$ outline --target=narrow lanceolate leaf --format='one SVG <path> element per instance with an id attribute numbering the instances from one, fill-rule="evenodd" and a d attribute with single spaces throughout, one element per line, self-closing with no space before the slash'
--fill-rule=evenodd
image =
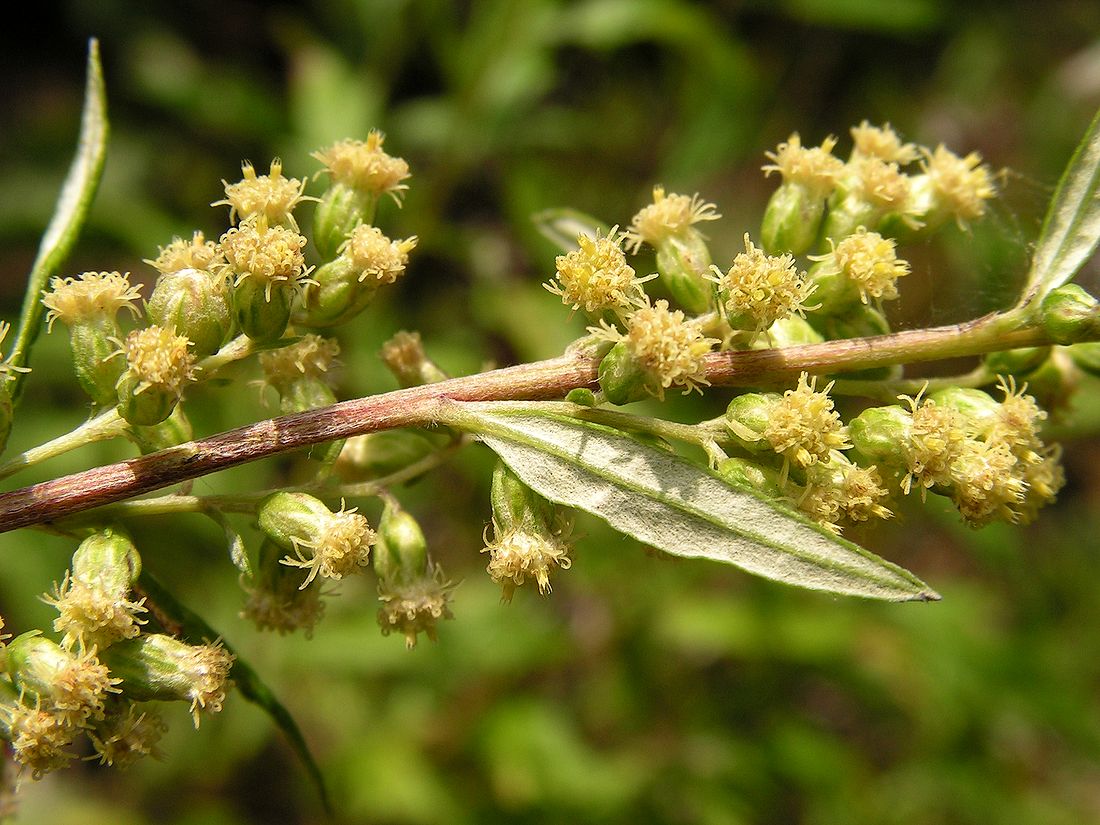
<path id="1" fill-rule="evenodd" d="M 681 457 L 641 443 L 614 429 L 538 409 L 535 405 L 503 403 L 454 403 L 441 416 L 447 423 L 473 431 L 532 489 L 554 502 L 595 514 L 622 532 L 673 555 L 702 558 L 729 563 L 757 575 L 810 589 L 894 601 L 939 599 L 938 595 L 912 574 L 835 535 L 789 510 L 775 505 L 749 490 L 735 487 Z"/>
<path id="2" fill-rule="evenodd" d="M 25 366 L 31 346 L 39 331 L 43 307 L 40 298 L 50 276 L 56 273 L 70 252 L 85 222 L 101 178 L 106 152 L 108 129 L 105 90 L 97 40 L 89 41 L 85 97 L 77 151 L 63 185 L 52 217 L 43 236 L 29 277 L 17 333 L 8 362 L 14 366 Z M 18 399 L 22 373 L 13 374 L 13 397 Z"/>
<path id="3" fill-rule="evenodd" d="M 532 220 L 539 233 L 561 250 L 565 254 L 578 248 L 577 240 L 580 235 L 587 235 L 594 238 L 598 232 L 602 236 L 607 236 L 610 226 L 580 211 L 567 208 L 556 208 L 542 211 L 533 215 Z"/>
<path id="4" fill-rule="evenodd" d="M 1100 112 L 1098 112 L 1066 168 L 1050 203 L 1033 257 L 1032 264 L 1021 304 L 1040 299 L 1051 290 L 1068 283 L 1093 254 L 1100 239 Z"/>

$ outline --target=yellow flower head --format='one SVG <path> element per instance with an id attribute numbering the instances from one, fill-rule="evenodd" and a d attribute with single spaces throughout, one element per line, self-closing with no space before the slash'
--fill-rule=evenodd
<path id="1" fill-rule="evenodd" d="M 190 351 L 191 342 L 184 336 L 177 335 L 173 329 L 153 325 L 146 328 L 132 331 L 118 352 L 124 354 L 127 361 L 127 372 L 137 378 L 139 382 L 134 395 L 152 387 L 178 395 L 182 393 L 185 386 L 196 379 L 195 356 Z M 124 381 L 127 373 L 123 373 L 118 382 Z"/>
<path id="2" fill-rule="evenodd" d="M 1008 444 L 1014 455 L 1023 461 L 1036 464 L 1042 460 L 1043 447 L 1039 434 L 1040 423 L 1047 418 L 1047 413 L 1040 408 L 1033 397 L 1026 394 L 1027 384 L 1017 389 L 1014 376 L 1001 377 L 999 379 L 999 386 L 1005 397 L 998 407 L 995 421 L 987 440 L 1000 440 Z"/>
<path id="3" fill-rule="evenodd" d="M 705 201 L 697 194 L 691 196 L 676 194 L 666 194 L 663 186 L 655 186 L 653 190 L 653 203 L 643 208 L 633 217 L 630 229 L 624 233 L 625 247 L 635 254 L 644 242 L 654 246 L 668 237 L 678 235 L 695 223 L 721 219 L 714 204 Z"/>
<path id="4" fill-rule="evenodd" d="M 792 255 L 770 256 L 755 246 L 746 233 L 744 240 L 746 251 L 736 256 L 731 267 L 724 273 L 716 267 L 712 267 L 712 274 L 705 277 L 717 284 L 725 310 L 732 323 L 748 323 L 757 331 L 765 330 L 778 320 L 797 315 L 804 315 L 807 300 L 815 287 L 805 282 L 805 272 L 799 272 Z"/>
<path id="5" fill-rule="evenodd" d="M 904 207 L 910 192 L 910 178 L 901 171 L 897 163 L 886 161 L 878 157 L 856 157 L 848 164 L 863 199 L 880 209 L 898 211 Z"/>
<path id="6" fill-rule="evenodd" d="M 887 500 L 889 495 L 875 466 L 861 467 L 834 453 L 828 462 L 815 464 L 807 472 L 807 486 L 797 503 L 799 508 L 824 526 L 839 533 L 841 521 L 860 522 L 874 518 L 887 519 L 894 514 L 882 503 Z"/>
<path id="7" fill-rule="evenodd" d="M 283 564 L 308 570 L 308 575 L 300 588 L 305 589 L 317 576 L 339 580 L 345 576 L 358 572 L 369 563 L 369 552 L 377 537 L 365 518 L 356 512 L 356 508 L 347 511 L 342 505 L 340 511 L 321 516 L 308 537 L 292 537 L 292 543 L 298 558 L 287 557 L 282 560 Z"/>
<path id="8" fill-rule="evenodd" d="M 242 163 L 243 180 L 231 184 L 222 180 L 227 198 L 214 202 L 210 206 L 230 205 L 230 222 L 235 223 L 238 218 L 242 220 L 261 215 L 272 224 L 287 224 L 295 230 L 299 228 L 291 212 L 301 201 L 311 199 L 304 196 L 305 181 L 283 177 L 281 160 L 275 159 L 271 162 L 269 175 L 257 176 L 253 165 L 247 161 Z"/>
<path id="9" fill-rule="evenodd" d="M 416 647 L 418 634 L 423 631 L 432 642 L 437 640 L 436 626 L 440 620 L 453 618 L 450 607 L 454 585 L 445 579 L 440 568 L 429 564 L 428 570 L 418 578 L 406 583 L 383 580 L 379 582 L 379 599 L 382 603 L 377 618 L 384 636 L 396 631 L 405 636 L 407 649 Z"/>
<path id="10" fill-rule="evenodd" d="M 59 320 L 71 327 L 75 322 L 114 318 L 119 309 L 126 308 L 137 318 L 138 312 L 134 302 L 140 298 L 140 288 L 131 286 L 126 275 L 114 272 L 86 272 L 74 278 L 52 277 L 50 284 L 50 292 L 43 294 L 42 303 L 49 311 L 47 315 L 47 326 L 51 331 L 54 321 Z"/>
<path id="11" fill-rule="evenodd" d="M 816 390 L 817 377 L 808 380 L 807 373 L 801 373 L 796 388 L 787 390 L 771 409 L 763 435 L 775 451 L 797 466 L 804 468 L 829 459 L 832 451 L 846 449 L 850 446 L 846 430 L 828 394 L 834 384 L 830 383 L 821 391 Z"/>
<path id="12" fill-rule="evenodd" d="M 857 288 L 864 304 L 870 300 L 892 300 L 898 297 L 896 282 L 900 278 L 910 273 L 909 263 L 896 257 L 895 242 L 891 239 L 885 238 L 876 232 L 869 232 L 863 227 L 858 227 L 856 232 L 837 243 L 829 239 L 832 250 L 828 255 L 811 257 L 816 260 L 826 261 L 830 269 L 844 274 Z"/>
<path id="13" fill-rule="evenodd" d="M 570 545 L 560 537 L 529 531 L 522 526 L 502 531 L 495 529 L 496 538 L 481 551 L 491 554 L 487 570 L 492 580 L 502 586 L 502 600 L 510 603 L 516 587 L 523 585 L 528 578 L 535 580 L 542 595 L 551 593 L 550 576 L 555 567 L 566 570 L 571 566 Z"/>
<path id="14" fill-rule="evenodd" d="M 75 755 L 65 750 L 73 741 L 78 729 L 72 725 L 63 716 L 49 709 L 43 709 L 37 698 L 33 707 L 22 702 L 0 706 L 0 711 L 10 732 L 10 742 L 15 760 L 22 766 L 30 770 L 32 777 L 37 780 L 47 773 L 65 767 Z"/>
<path id="15" fill-rule="evenodd" d="M 917 147 L 911 143 L 903 143 L 888 122 L 881 127 L 873 126 L 865 119 L 857 126 L 850 129 L 854 144 L 853 154 L 865 157 L 874 157 L 903 166 L 915 161 L 919 155 Z"/>
<path id="16" fill-rule="evenodd" d="M 296 231 L 279 226 L 269 226 L 267 219 L 261 215 L 242 221 L 240 225 L 227 231 L 221 238 L 220 247 L 226 259 L 226 266 L 234 276 L 234 285 L 239 284 L 246 278 L 252 278 L 266 285 L 265 294 L 269 301 L 272 287 L 278 282 L 299 290 L 306 282 L 310 269 L 306 267 L 303 250 L 307 240 Z"/>
<path id="17" fill-rule="evenodd" d="M 985 214 L 985 201 L 994 197 L 996 193 L 988 167 L 981 163 L 981 155 L 973 151 L 961 159 L 941 144 L 933 151 L 926 150 L 922 166 L 930 181 L 936 194 L 945 207 L 954 214 L 960 226 L 965 226 L 967 221 L 980 218 Z"/>
<path id="18" fill-rule="evenodd" d="M 323 379 L 327 376 L 329 368 L 336 364 L 340 350 L 339 341 L 310 333 L 304 336 L 297 342 L 281 348 L 261 353 L 259 358 L 267 383 L 277 388 L 302 378 Z"/>
<path id="19" fill-rule="evenodd" d="M 595 238 L 583 234 L 578 237 L 579 248 L 556 258 L 556 278 L 543 285 L 550 292 L 561 297 L 562 303 L 576 310 L 583 308 L 587 313 L 597 313 L 607 310 L 625 312 L 646 303 L 641 284 L 655 276 L 640 279 L 635 276 L 635 270 L 627 264 L 621 245 L 622 239 L 615 226 L 605 238 L 598 233 Z"/>
<path id="20" fill-rule="evenodd" d="M 44 596 L 43 601 L 55 608 L 59 614 L 53 625 L 55 631 L 63 634 L 63 645 L 70 648 L 77 643 L 105 647 L 115 641 L 132 638 L 138 635 L 144 620 L 137 618 L 136 614 L 146 612 L 144 598 L 133 601 L 92 584 L 66 575 L 61 585 L 55 587 L 53 596 Z"/>
<path id="21" fill-rule="evenodd" d="M 250 620 L 261 630 L 272 630 L 283 636 L 301 629 L 306 639 L 310 639 L 317 623 L 323 618 L 325 606 L 322 589 L 318 587 L 301 590 L 295 581 L 288 589 L 268 589 L 260 587 L 246 587 L 247 598 L 240 617 Z"/>
<path id="22" fill-rule="evenodd" d="M 157 744 L 167 727 L 159 715 L 149 709 L 140 709 L 132 703 L 128 703 L 124 710 L 109 716 L 88 733 L 102 764 L 126 768 L 144 756 L 160 757 Z"/>
<path id="23" fill-rule="evenodd" d="M 159 247 L 159 256 L 155 259 L 143 261 L 149 264 L 163 274 L 170 274 L 186 269 L 193 269 L 211 271 L 220 260 L 221 253 L 214 241 L 206 241 L 203 232 L 195 231 L 191 240 L 187 241 L 177 237 L 167 247 Z"/>
<path id="24" fill-rule="evenodd" d="M 949 470 L 952 483 L 952 498 L 964 519 L 974 527 L 984 526 L 998 517 L 1010 522 L 1016 521 L 1015 507 L 1021 503 L 1027 490 L 1027 484 L 1020 475 L 1016 458 L 1005 442 L 984 442 L 971 438 L 964 441 Z"/>
<path id="25" fill-rule="evenodd" d="M 687 320 L 683 311 L 669 309 L 668 300 L 660 299 L 652 306 L 647 304 L 631 313 L 627 320 L 627 332 L 623 335 L 607 326 L 592 329 L 593 334 L 625 341 L 631 353 L 645 368 L 647 375 L 647 388 L 653 395 L 663 399 L 664 390 L 672 386 L 685 387 L 685 393 L 699 389 L 699 385 L 707 385 L 705 356 L 720 340 L 705 337 L 696 321 Z"/>
<path id="26" fill-rule="evenodd" d="M 1061 445 L 1054 445 L 1044 449 L 1038 461 L 1025 463 L 1022 468 L 1022 477 L 1027 488 L 1023 498 L 1017 507 L 1018 523 L 1029 524 L 1037 517 L 1038 510 L 1045 505 L 1053 502 L 1066 481 L 1064 470 L 1061 464 Z"/>
<path id="27" fill-rule="evenodd" d="M 392 241 L 376 227 L 364 224 L 359 224 L 340 248 L 340 252 L 348 259 L 359 273 L 358 279 L 361 283 L 367 280 L 373 285 L 392 284 L 403 274 L 407 265 L 409 253 L 416 247 L 418 238 L 414 236 L 402 240 Z"/>
<path id="28" fill-rule="evenodd" d="M 333 181 L 376 196 L 388 193 L 399 205 L 407 186 L 402 182 L 410 177 L 409 165 L 403 159 L 388 155 L 383 149 L 384 135 L 375 129 L 368 134 L 367 141 L 345 140 L 336 143 L 327 149 L 316 152 L 311 155 L 324 164 Z"/>
<path id="29" fill-rule="evenodd" d="M 950 483 L 952 465 L 966 448 L 971 439 L 964 416 L 952 406 L 938 405 L 931 399 L 920 400 L 920 395 L 913 398 L 901 396 L 910 406 L 911 421 L 909 442 L 907 446 L 908 472 L 902 483 L 903 492 L 908 494 L 914 481 L 921 487 L 922 496 L 933 485 Z"/>
<path id="30" fill-rule="evenodd" d="M 822 197 L 831 192 L 844 170 L 844 162 L 832 155 L 832 151 L 837 142 L 835 137 L 829 136 L 824 139 L 820 147 L 803 147 L 798 133 L 793 133 L 786 142 L 780 143 L 775 152 L 767 152 L 766 156 L 774 162 L 761 168 L 768 176 L 773 172 L 779 172 L 785 182 L 797 183 L 805 187 L 817 196 Z"/>
<path id="31" fill-rule="evenodd" d="M 184 652 L 178 654 L 176 664 L 179 670 L 187 675 L 189 682 L 188 697 L 191 701 L 190 709 L 195 727 L 199 727 L 201 711 L 216 713 L 221 711 L 228 690 L 232 685 L 229 676 L 235 657 L 219 641 L 209 644 L 191 646 Z"/>

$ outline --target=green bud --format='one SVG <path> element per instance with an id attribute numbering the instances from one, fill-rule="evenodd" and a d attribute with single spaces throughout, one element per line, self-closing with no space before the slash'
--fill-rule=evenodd
<path id="1" fill-rule="evenodd" d="M 1067 284 L 1052 291 L 1044 297 L 1041 306 L 1041 317 L 1044 330 L 1056 343 L 1066 345 L 1081 342 L 1100 333 L 1100 313 L 1097 309 L 1097 300 L 1077 284 Z"/>
<path id="2" fill-rule="evenodd" d="M 125 358 L 117 357 L 120 329 L 113 318 L 93 316 L 85 319 L 74 321 L 69 330 L 74 369 L 79 384 L 99 407 L 113 407 L 117 401 L 116 385 L 126 366 Z"/>
<path id="3" fill-rule="evenodd" d="M 419 524 L 411 515 L 387 502 L 380 520 L 373 558 L 373 567 L 378 577 L 392 584 L 406 584 L 424 576 L 428 569 L 427 543 Z"/>
<path id="4" fill-rule="evenodd" d="M 129 592 L 141 573 L 141 558 L 134 544 L 124 533 L 114 528 L 107 528 L 83 540 L 72 557 L 72 579 L 122 598 Z"/>
<path id="5" fill-rule="evenodd" d="M 345 184 L 336 182 L 323 195 L 314 212 L 312 239 L 323 261 L 332 261 L 337 257 L 340 247 L 358 224 L 372 221 L 377 198 L 369 193 L 356 190 Z"/>
<path id="6" fill-rule="evenodd" d="M 176 404 L 168 417 L 159 423 L 149 426 L 132 426 L 131 434 L 143 454 L 148 454 L 171 447 L 178 446 L 192 440 L 193 436 L 193 429 L 187 417 L 181 404 Z"/>
<path id="7" fill-rule="evenodd" d="M 304 539 L 312 538 L 321 531 L 332 512 L 321 500 L 309 494 L 298 492 L 278 492 L 264 500 L 257 513 L 259 527 L 263 533 L 285 550 L 293 551 L 297 543 Z"/>
<path id="8" fill-rule="evenodd" d="M 777 403 L 782 397 L 776 393 L 746 393 L 732 399 L 726 410 L 725 417 L 733 438 L 740 446 L 751 451 L 770 451 L 772 446 L 762 437 Z"/>
<path id="9" fill-rule="evenodd" d="M 384 343 L 379 356 L 385 365 L 397 379 L 402 388 L 440 382 L 450 377 L 432 361 L 425 353 L 419 333 L 405 331 L 401 331 Z"/>
<path id="10" fill-rule="evenodd" d="M 435 452 L 449 442 L 449 436 L 441 433 L 402 429 L 394 429 L 348 438 L 335 465 L 338 476 L 347 484 L 379 478 L 401 470 Z"/>
<path id="11" fill-rule="evenodd" d="M 161 423 L 169 417 L 179 400 L 179 392 L 159 386 L 146 386 L 142 388 L 142 378 L 128 371 L 120 380 L 117 386 L 117 400 L 119 413 L 124 420 L 134 425 L 147 427 Z"/>
<path id="12" fill-rule="evenodd" d="M 907 466 L 908 459 L 905 446 L 909 441 L 912 420 L 909 411 L 899 405 L 868 408 L 848 422 L 848 432 L 854 451 L 869 464 L 875 464 L 881 467 L 896 468 Z"/>
<path id="13" fill-rule="evenodd" d="M 821 238 L 841 239 L 850 236 L 861 226 L 869 230 L 875 230 L 880 223 L 881 213 L 874 205 L 860 197 L 857 190 L 849 191 L 846 196 L 831 203 L 822 226 Z"/>
<path id="14" fill-rule="evenodd" d="M 689 313 L 698 315 L 708 311 L 711 307 L 714 286 L 702 276 L 711 266 L 711 257 L 705 241 L 699 232 L 690 227 L 678 235 L 672 235 L 661 241 L 657 247 L 656 262 L 657 269 L 673 298 Z"/>
<path id="15" fill-rule="evenodd" d="M 246 277 L 233 288 L 232 303 L 237 324 L 243 333 L 257 342 L 266 343 L 275 341 L 282 337 L 290 320 L 293 290 L 280 284 L 265 284 L 254 278 Z"/>
<path id="16" fill-rule="evenodd" d="M 861 303 L 859 291 L 853 281 L 843 272 L 823 261 L 819 261 L 812 266 L 807 274 L 807 282 L 815 286 L 812 297 L 814 303 L 820 304 L 819 309 L 815 310 L 815 315 L 842 315 Z"/>
<path id="17" fill-rule="evenodd" d="M 117 642 L 103 652 L 103 659 L 115 676 L 121 679 L 121 690 L 126 697 L 135 701 L 190 701 L 196 727 L 199 720 L 199 711 L 220 712 L 230 684 L 228 677 L 235 658 L 220 644 L 192 645 L 163 634 L 143 634 L 137 638 Z"/>
<path id="18" fill-rule="evenodd" d="M 745 487 L 773 498 L 781 498 L 783 494 L 779 480 L 779 474 L 775 469 L 763 466 L 743 458 L 735 457 L 720 461 L 716 469 L 717 473 L 726 481 L 736 486 Z"/>
<path id="19" fill-rule="evenodd" d="M 985 356 L 984 366 L 988 372 L 995 375 L 1025 375 L 1040 366 L 1050 355 L 1051 347 L 1028 347 L 991 353 Z"/>
<path id="20" fill-rule="evenodd" d="M 188 268 L 175 272 L 162 274 L 158 279 L 146 307 L 146 313 L 151 323 L 175 329 L 179 334 L 186 335 L 192 343 L 195 356 L 201 358 L 215 353 L 229 337 L 233 321 L 226 279 L 206 271 Z"/>
<path id="21" fill-rule="evenodd" d="M 777 320 L 767 331 L 767 336 L 759 337 L 752 345 L 752 349 L 763 349 L 806 345 L 824 342 L 823 336 L 804 318 L 796 315 Z"/>
<path id="22" fill-rule="evenodd" d="M 553 514 L 553 507 L 550 503 L 528 487 L 502 462 L 498 462 L 493 475 L 491 491 L 491 501 L 494 523 L 500 531 L 523 527 L 528 530 L 545 530 Z"/>
<path id="23" fill-rule="evenodd" d="M 303 309 L 295 315 L 295 323 L 314 328 L 324 328 L 338 326 L 352 319 L 367 307 L 377 291 L 376 287 L 359 281 L 360 272 L 348 258 L 341 256 L 321 266 L 311 274 L 311 279 L 317 283 L 306 286 L 303 296 Z"/>
<path id="24" fill-rule="evenodd" d="M 8 667 L 16 687 L 38 697 L 68 724 L 82 726 L 90 719 L 102 718 L 108 693 L 117 692 L 114 686 L 118 680 L 111 678 L 107 668 L 92 651 L 72 652 L 40 635 L 37 630 L 16 637 L 7 647 Z"/>
<path id="25" fill-rule="evenodd" d="M 633 355 L 625 341 L 619 341 L 601 360 L 598 370 L 598 378 L 600 387 L 608 401 L 613 404 L 620 405 L 643 399 L 649 395 L 647 388 L 650 378 L 645 366 Z"/>
<path id="26" fill-rule="evenodd" d="M 1070 346 L 1067 351 L 1075 365 L 1088 374 L 1100 377 L 1100 342 L 1089 342 Z"/>
<path id="27" fill-rule="evenodd" d="M 825 212 L 826 199 L 814 193 L 798 182 L 785 182 L 774 191 L 764 212 L 761 230 L 761 239 L 764 250 L 771 255 L 780 255 L 788 252 L 797 256 L 811 249 L 817 239 Z"/>
<path id="28" fill-rule="evenodd" d="M 959 411 L 975 431 L 982 432 L 999 417 L 1000 405 L 993 397 L 978 389 L 961 387 L 950 387 L 929 394 L 929 399 L 940 405 L 951 407 Z"/>
<path id="29" fill-rule="evenodd" d="M 565 400 L 570 403 L 576 404 L 580 406 L 591 407 L 597 406 L 597 401 L 595 393 L 591 390 L 587 388 L 577 388 L 570 391 L 566 396 Z"/>

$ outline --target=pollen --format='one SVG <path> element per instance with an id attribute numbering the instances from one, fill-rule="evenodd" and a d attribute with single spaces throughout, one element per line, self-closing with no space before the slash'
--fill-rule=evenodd
<path id="1" fill-rule="evenodd" d="M 826 261 L 830 269 L 844 274 L 858 289 L 862 302 L 892 300 L 898 298 L 897 280 L 909 274 L 910 270 L 908 262 L 897 257 L 895 242 L 875 232 L 870 232 L 860 226 L 855 233 L 835 243 L 830 239 L 832 250 L 828 255 L 813 258 Z"/>
<path id="2" fill-rule="evenodd" d="M 653 190 L 653 203 L 640 210 L 632 219 L 631 228 L 624 233 L 625 248 L 635 254 L 644 242 L 654 247 L 669 237 L 681 234 L 695 223 L 721 219 L 715 204 L 704 201 L 698 194 L 691 196 L 676 194 L 667 194 L 662 186 L 655 186 Z"/>
<path id="3" fill-rule="evenodd" d="M 407 649 L 416 647 L 418 634 L 422 632 L 432 641 L 437 641 L 437 626 L 439 621 L 453 618 L 450 606 L 454 585 L 445 579 L 440 568 L 431 565 L 425 574 L 407 584 L 385 581 L 379 582 L 379 599 L 382 603 L 377 619 L 384 636 L 396 632 L 404 635 Z"/>
<path id="4" fill-rule="evenodd" d="M 854 155 L 866 157 L 875 157 L 887 162 L 904 166 L 916 160 L 920 152 L 913 143 L 903 143 L 888 122 L 881 127 L 875 126 L 865 120 L 850 130 L 854 145 Z"/>
<path id="5" fill-rule="evenodd" d="M 578 237 L 579 248 L 556 258 L 556 279 L 543 285 L 548 291 L 561 297 L 563 303 L 574 310 L 583 309 L 590 314 L 609 310 L 624 312 L 646 304 L 641 284 L 654 276 L 638 279 L 634 269 L 627 264 L 621 245 L 622 238 L 614 227 L 605 238 L 598 233 L 595 238 L 583 234 Z"/>
<path id="6" fill-rule="evenodd" d="M 407 266 L 409 253 L 416 247 L 418 239 L 414 236 L 401 240 L 392 240 L 375 227 L 361 223 L 351 234 L 340 250 L 358 272 L 358 282 L 370 281 L 373 285 L 392 284 L 403 274 Z"/>
<path id="7" fill-rule="evenodd" d="M 383 149 L 384 135 L 376 130 L 371 130 L 366 141 L 346 140 L 338 142 L 327 149 L 313 153 L 313 157 L 324 164 L 333 181 L 376 196 L 388 193 L 399 205 L 407 187 L 403 182 L 410 177 L 409 165 L 402 158 L 390 156 Z"/>
<path id="8" fill-rule="evenodd" d="M 824 139 L 819 147 L 803 147 L 798 133 L 793 133 L 786 142 L 780 143 L 775 152 L 767 152 L 765 156 L 774 162 L 762 167 L 766 175 L 779 171 L 785 182 L 800 184 L 818 196 L 823 197 L 831 192 L 839 179 L 844 169 L 844 163 L 831 153 L 837 142 L 835 137 L 829 136 Z"/>
<path id="9" fill-rule="evenodd" d="M 251 162 L 245 161 L 242 165 L 242 180 L 231 184 L 223 180 L 226 198 L 215 202 L 211 206 L 230 205 L 230 222 L 235 224 L 238 219 L 243 220 L 256 216 L 262 216 L 272 224 L 287 224 L 297 232 L 298 226 L 292 214 L 293 209 L 302 201 L 313 199 L 304 196 L 305 180 L 283 177 L 281 160 L 275 159 L 271 162 L 269 175 L 258 176 Z"/>
<path id="10" fill-rule="evenodd" d="M 167 247 L 159 247 L 159 256 L 155 259 L 145 259 L 145 263 L 149 264 L 163 274 L 171 274 L 186 269 L 210 271 L 221 258 L 221 253 L 214 241 L 206 241 L 203 231 L 195 231 L 190 241 L 176 237 Z"/>
<path id="11" fill-rule="evenodd" d="M 292 541 L 297 557 L 287 557 L 282 560 L 283 564 L 308 570 L 308 574 L 300 589 L 306 588 L 317 576 L 338 580 L 345 576 L 358 572 L 369 563 L 370 549 L 377 537 L 365 517 L 357 513 L 355 508 L 346 511 L 342 506 L 340 511 L 319 517 L 309 537 L 293 537 Z"/>
<path id="12" fill-rule="evenodd" d="M 187 337 L 175 333 L 174 329 L 152 325 L 146 328 L 132 331 L 128 336 L 120 351 L 126 358 L 129 373 L 137 377 L 139 381 L 135 394 L 153 387 L 180 395 L 186 385 L 196 379 L 195 355 L 190 351 L 191 343 Z M 125 380 L 125 372 L 120 382 Z"/>
<path id="13" fill-rule="evenodd" d="M 750 323 L 756 331 L 764 331 L 776 321 L 805 313 L 807 300 L 816 287 L 805 282 L 805 272 L 799 272 L 792 255 L 770 256 L 755 246 L 746 233 L 744 240 L 746 251 L 737 255 L 726 273 L 714 266 L 707 279 L 717 283 L 724 307 L 732 323 Z"/>
<path id="14" fill-rule="evenodd" d="M 140 288 L 131 286 L 127 275 L 115 272 L 86 272 L 74 278 L 52 277 L 50 284 L 50 292 L 43 294 L 42 303 L 49 311 L 47 315 L 47 326 L 51 331 L 54 321 L 60 320 L 69 327 L 78 322 L 114 318 L 119 309 L 126 308 L 135 318 L 139 314 L 134 302 L 140 298 Z"/>
<path id="15" fill-rule="evenodd" d="M 623 339 L 634 356 L 645 368 L 650 379 L 646 385 L 654 395 L 663 399 L 664 390 L 672 386 L 683 386 L 686 394 L 692 390 L 699 390 L 699 385 L 707 385 L 705 356 L 720 340 L 705 337 L 698 324 L 685 318 L 682 310 L 670 310 L 668 300 L 660 299 L 652 306 L 642 307 L 631 314 L 627 322 L 628 330 Z"/>
<path id="16" fill-rule="evenodd" d="M 496 530 L 498 536 L 481 551 L 491 554 L 487 570 L 492 580 L 502 586 L 502 600 L 510 603 L 516 588 L 531 579 L 535 581 L 541 594 L 546 595 L 551 592 L 550 577 L 555 567 L 566 571 L 571 565 L 568 543 L 559 538 L 529 531 L 519 527 L 501 532 Z"/>
<path id="17" fill-rule="evenodd" d="M 941 144 L 932 152 L 926 150 L 922 166 L 929 178 L 936 193 L 947 208 L 954 213 L 960 226 L 965 226 L 967 221 L 980 218 L 985 214 L 985 201 L 995 197 L 996 193 L 988 167 L 982 164 L 980 154 L 972 152 L 961 158 Z"/>
<path id="18" fill-rule="evenodd" d="M 775 451 L 785 457 L 784 470 L 789 462 L 804 469 L 820 461 L 827 461 L 833 451 L 846 449 L 850 446 L 846 429 L 842 424 L 829 393 L 834 384 L 830 383 L 821 391 L 816 390 L 817 377 L 808 380 L 807 373 L 801 373 L 796 388 L 787 390 L 771 409 L 763 435 Z"/>

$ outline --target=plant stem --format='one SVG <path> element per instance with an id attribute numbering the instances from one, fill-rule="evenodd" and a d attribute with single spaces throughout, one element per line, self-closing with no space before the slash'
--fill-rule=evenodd
<path id="1" fill-rule="evenodd" d="M 88 444 L 124 435 L 129 425 L 118 415 L 117 407 L 106 411 L 86 422 L 70 432 L 15 456 L 0 466 L 0 478 L 4 478 L 48 459 Z"/>
<path id="2" fill-rule="evenodd" d="M 572 389 L 596 386 L 598 360 L 580 355 L 565 356 L 339 403 L 329 407 L 268 420 L 113 465 L 96 468 L 0 495 L 0 532 L 65 517 L 89 508 L 115 502 L 246 462 L 322 442 L 390 428 L 431 425 L 445 401 L 558 400 Z M 992 315 L 963 324 L 788 348 L 742 352 L 720 352 L 707 355 L 707 378 L 713 385 L 760 386 L 788 382 L 801 372 L 830 373 L 953 357 L 1053 343 L 1040 327 L 1027 323 L 1019 313 Z"/>

